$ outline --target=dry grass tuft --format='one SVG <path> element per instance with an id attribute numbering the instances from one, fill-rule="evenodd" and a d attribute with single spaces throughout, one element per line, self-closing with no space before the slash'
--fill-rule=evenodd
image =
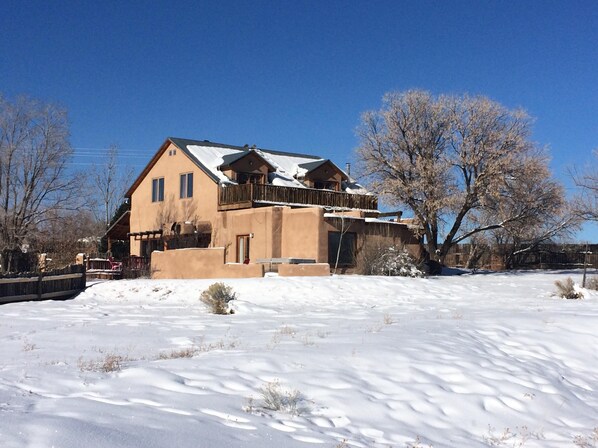
<path id="1" fill-rule="evenodd" d="M 28 342 L 30 341 L 25 340 L 23 344 L 22 350 L 25 351 L 32 351 L 36 349 L 36 344 L 32 343 Z"/>
<path id="2" fill-rule="evenodd" d="M 78 366 L 81 371 L 92 371 L 108 373 L 122 370 L 122 366 L 124 362 L 130 360 L 127 358 L 125 358 L 119 355 L 109 354 L 104 358 L 99 360 L 90 360 L 86 361 L 79 357 Z"/>
<path id="3" fill-rule="evenodd" d="M 530 439 L 540 440 L 544 439 L 543 434 L 530 431 L 526 426 L 516 427 L 515 426 L 514 431 L 507 427 L 501 433 L 495 433 L 495 429 L 489 425 L 488 428 L 488 433 L 483 438 L 485 443 L 486 443 L 491 447 L 504 447 L 523 448 Z"/>
<path id="4" fill-rule="evenodd" d="M 158 359 L 162 360 L 169 359 L 190 358 L 194 356 L 198 352 L 198 348 L 194 347 L 187 347 L 180 349 L 173 349 L 167 352 L 162 352 L 158 355 Z"/>
<path id="5" fill-rule="evenodd" d="M 592 431 L 588 436 L 582 435 L 578 435 L 574 437 L 573 442 L 576 447 L 583 448 L 598 448 L 598 427 L 594 427 Z"/>
<path id="6" fill-rule="evenodd" d="M 416 439 L 412 442 L 407 442 L 406 444 L 406 448 L 432 448 L 434 447 L 430 444 L 428 444 L 424 446 L 419 436 L 416 436 Z"/>

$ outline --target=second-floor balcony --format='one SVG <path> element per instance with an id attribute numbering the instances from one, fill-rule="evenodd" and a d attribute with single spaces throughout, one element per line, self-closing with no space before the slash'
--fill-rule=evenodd
<path id="1" fill-rule="evenodd" d="M 373 195 L 352 194 L 327 190 L 288 187 L 264 184 L 244 184 L 238 185 L 220 186 L 218 210 L 230 210 L 248 208 L 267 205 L 285 205 L 298 207 L 315 206 L 340 210 L 356 209 L 370 211 L 377 211 L 377 197 Z"/>

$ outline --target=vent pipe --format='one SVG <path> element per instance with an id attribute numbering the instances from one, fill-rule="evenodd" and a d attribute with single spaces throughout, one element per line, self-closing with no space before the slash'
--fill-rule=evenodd
<path id="1" fill-rule="evenodd" d="M 350 163 L 346 163 L 346 170 L 345 170 L 348 176 L 349 175 L 350 175 L 351 164 Z"/>

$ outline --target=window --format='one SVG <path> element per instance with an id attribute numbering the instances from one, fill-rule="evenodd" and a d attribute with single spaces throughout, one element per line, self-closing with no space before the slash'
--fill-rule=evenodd
<path id="1" fill-rule="evenodd" d="M 147 240 L 141 240 L 141 256 L 149 258 L 152 252 L 158 250 L 163 250 L 163 243 L 161 239 L 151 239 Z"/>
<path id="2" fill-rule="evenodd" d="M 250 183 L 255 184 L 263 184 L 263 174 L 247 173 L 239 172 L 241 173 L 237 173 L 236 178 L 238 184 L 248 184 Z"/>
<path id="3" fill-rule="evenodd" d="M 157 178 L 152 180 L 152 202 L 159 202 L 164 201 L 164 179 L 162 176 L 161 178 Z"/>
<path id="4" fill-rule="evenodd" d="M 193 197 L 193 173 L 180 174 L 180 198 L 189 198 Z"/>
<path id="5" fill-rule="evenodd" d="M 341 235 L 341 232 L 329 232 L 328 237 L 328 261 L 331 267 L 335 267 L 338 255 L 338 266 L 355 266 L 356 242 L 356 234 L 351 232 L 347 232 Z M 340 252 L 339 249 L 339 244 L 340 246 Z"/>
<path id="6" fill-rule="evenodd" d="M 250 235 L 237 235 L 237 257 L 236 261 L 239 263 L 245 263 L 245 264 L 249 263 L 249 247 Z"/>
<path id="7" fill-rule="evenodd" d="M 324 189 L 329 190 L 338 191 L 338 183 L 334 181 L 314 181 L 314 188 L 319 189 Z"/>

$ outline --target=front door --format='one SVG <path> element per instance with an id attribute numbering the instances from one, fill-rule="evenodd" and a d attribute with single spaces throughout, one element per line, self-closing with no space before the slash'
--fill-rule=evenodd
<path id="1" fill-rule="evenodd" d="M 249 235 L 237 235 L 237 262 L 240 263 L 245 263 L 245 264 L 249 263 L 249 242 L 250 238 Z"/>

